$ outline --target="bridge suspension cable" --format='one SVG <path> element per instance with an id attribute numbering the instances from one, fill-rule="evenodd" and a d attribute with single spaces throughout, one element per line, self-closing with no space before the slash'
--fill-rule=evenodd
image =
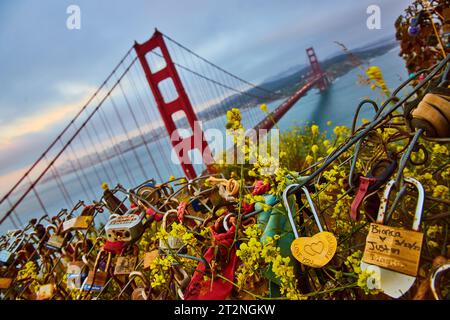
<path id="1" fill-rule="evenodd" d="M 168 180 L 170 176 L 181 176 L 185 174 L 172 151 L 172 141 L 168 134 L 158 101 L 149 86 L 147 75 L 137 62 L 139 57 L 135 46 L 128 50 L 98 88 L 38 158 L 0 199 L 0 228 L 17 227 L 25 220 L 46 214 L 50 216 L 57 213 L 63 207 L 69 207 L 79 200 L 90 201 L 101 198 L 102 190 L 99 186 L 104 182 L 113 185 L 120 183 L 127 187 L 133 187 L 153 177 L 160 182 Z M 258 107 L 262 103 L 267 103 L 280 100 L 282 95 L 260 85 L 256 85 L 222 68 L 166 35 L 161 34 L 167 43 L 168 51 L 179 79 L 196 118 L 201 121 L 203 130 L 210 128 L 225 130 L 226 111 L 234 107 L 241 109 L 244 126 L 250 128 L 262 123 L 266 116 Z M 163 69 L 167 61 L 161 51 L 152 50 L 145 58 L 153 72 Z M 170 81 L 162 80 L 157 85 L 164 101 L 176 99 L 179 92 Z M 176 112 L 171 116 L 177 128 L 190 128 L 186 114 Z M 194 165 L 197 173 L 205 169 L 204 164 Z M 288 109 L 284 106 L 280 115 Z"/>

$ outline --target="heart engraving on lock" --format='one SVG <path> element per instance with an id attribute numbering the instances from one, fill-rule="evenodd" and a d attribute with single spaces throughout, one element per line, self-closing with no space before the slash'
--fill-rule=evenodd
<path id="1" fill-rule="evenodd" d="M 306 265 L 318 268 L 322 267 L 328 263 L 333 257 L 336 251 L 337 245 L 337 241 L 333 234 L 329 232 L 324 231 L 316 234 L 312 237 L 301 237 L 294 240 L 291 245 L 291 250 L 294 257 L 300 262 Z"/>
<path id="2" fill-rule="evenodd" d="M 405 182 L 412 184 L 418 189 L 418 198 L 412 230 L 407 230 L 383 225 L 388 200 L 391 189 L 395 182 L 395 178 L 387 183 L 379 209 L 376 223 L 370 225 L 369 233 L 367 237 L 365 249 L 361 264 L 362 271 L 369 271 L 375 274 L 380 280 L 375 289 L 380 289 L 387 295 L 394 298 L 398 298 L 402 296 L 411 288 L 415 281 L 418 269 L 423 238 L 423 234 L 417 230 L 419 229 L 425 196 L 423 186 L 416 179 L 409 177 L 404 177 Z"/>
<path id="3" fill-rule="evenodd" d="M 331 232 L 323 231 L 322 226 L 309 193 L 306 187 L 301 188 L 305 194 L 315 220 L 320 232 L 310 237 L 299 237 L 298 233 L 296 229 L 287 197 L 287 193 L 291 189 L 299 184 L 291 184 L 283 192 L 283 199 L 293 231 L 295 238 L 291 245 L 291 249 L 292 255 L 301 263 L 316 268 L 321 268 L 331 261 L 334 256 L 337 249 L 337 241 L 335 237 Z"/>
<path id="4" fill-rule="evenodd" d="M 321 254 L 323 252 L 324 246 L 323 242 L 319 240 L 319 241 L 311 243 L 310 245 L 305 245 L 304 248 L 305 253 L 306 253 L 313 256 L 317 254 Z"/>

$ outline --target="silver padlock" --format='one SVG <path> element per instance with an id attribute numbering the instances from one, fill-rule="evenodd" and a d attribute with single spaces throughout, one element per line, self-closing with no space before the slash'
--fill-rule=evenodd
<path id="1" fill-rule="evenodd" d="M 142 234 L 144 230 L 143 220 L 145 216 L 145 211 L 143 211 L 138 215 L 134 213 L 139 209 L 135 208 L 128 211 L 123 215 L 112 214 L 108 222 L 105 227 L 106 237 L 108 241 L 114 242 L 118 241 L 127 242 L 131 242 L 139 239 Z"/>
<path id="2" fill-rule="evenodd" d="M 160 239 L 159 242 L 159 249 L 161 253 L 170 253 L 171 251 L 175 253 L 185 253 L 186 249 L 182 239 L 176 237 L 170 236 L 168 236 L 167 240 L 165 239 Z M 177 216 L 177 210 L 173 209 L 172 210 L 168 210 L 163 216 L 161 228 L 167 231 L 167 221 L 169 216 Z"/>
<path id="3" fill-rule="evenodd" d="M 0 264 L 8 266 L 14 261 L 15 255 L 21 246 L 24 244 L 25 236 L 16 236 L 9 246 L 7 248 L 0 251 Z"/>
<path id="4" fill-rule="evenodd" d="M 412 286 L 417 278 L 413 275 L 399 272 L 391 269 L 405 268 L 412 269 L 416 268 L 416 274 L 420 256 L 423 234 L 418 232 L 420 225 L 425 195 L 424 189 L 419 181 L 411 177 L 404 177 L 404 181 L 415 186 L 418 191 L 418 197 L 412 229 L 412 231 L 391 227 L 388 227 L 394 231 L 380 231 L 383 226 L 387 204 L 392 186 L 395 184 L 395 178 L 387 183 L 378 213 L 376 224 L 372 223 L 370 229 L 363 258 L 361 264 L 361 270 L 371 272 L 374 274 L 368 280 L 368 287 L 372 289 L 378 289 L 383 291 L 387 295 L 394 298 L 398 298 L 404 295 Z M 413 262 L 409 265 L 404 262 L 404 257 L 400 256 L 403 249 L 401 249 L 402 245 L 406 248 L 405 239 L 395 239 L 396 236 L 401 237 L 401 232 L 417 233 L 414 237 L 421 239 L 419 243 L 414 242 L 414 247 L 408 243 L 408 252 L 413 252 L 415 258 Z M 376 233 L 382 240 L 393 236 L 392 241 L 388 239 L 390 244 L 388 253 L 380 253 L 370 256 L 368 245 L 372 248 L 379 247 L 375 250 L 388 250 L 388 248 L 373 244 L 374 240 L 369 243 L 369 237 Z M 374 264 L 375 260 L 380 261 L 381 266 Z M 372 259 L 378 255 L 382 258 L 381 259 Z M 391 256 L 398 255 L 397 261 Z M 388 261 L 390 265 L 388 270 Z M 386 256 L 386 260 L 382 257 Z"/>

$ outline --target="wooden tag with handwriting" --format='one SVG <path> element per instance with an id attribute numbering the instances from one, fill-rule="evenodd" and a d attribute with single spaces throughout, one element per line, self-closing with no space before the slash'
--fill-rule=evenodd
<path id="1" fill-rule="evenodd" d="M 423 238 L 423 233 L 374 223 L 371 223 L 362 260 L 367 263 L 375 265 L 405 274 L 413 276 L 417 276 Z"/>
<path id="2" fill-rule="evenodd" d="M 312 237 L 302 237 L 295 239 L 291 245 L 291 251 L 293 255 L 297 260 L 303 264 L 313 267 L 318 268 L 325 266 L 333 257 L 336 251 L 337 247 L 337 241 L 335 237 L 332 233 L 324 231 L 316 234 Z"/>

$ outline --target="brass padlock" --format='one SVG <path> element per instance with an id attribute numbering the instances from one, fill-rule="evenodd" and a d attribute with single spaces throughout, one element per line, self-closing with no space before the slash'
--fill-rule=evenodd
<path id="1" fill-rule="evenodd" d="M 50 230 L 54 231 L 53 232 L 50 236 L 45 244 L 45 247 L 52 250 L 59 251 L 65 246 L 67 238 L 67 234 L 63 234 L 61 233 L 62 229 L 62 223 L 60 223 L 59 226 L 53 225 L 55 224 L 50 224 L 47 228 L 47 233 L 50 233 Z"/>
<path id="2" fill-rule="evenodd" d="M 8 289 L 10 287 L 13 280 L 13 278 L 5 277 L 1 277 L 0 280 L 0 289 Z"/>
<path id="3" fill-rule="evenodd" d="M 85 206 L 82 211 L 81 215 L 70 219 L 63 222 L 63 230 L 64 232 L 68 232 L 76 230 L 85 230 L 89 228 L 93 222 L 96 209 L 96 205 L 88 205 L 90 206 Z"/>
<path id="4" fill-rule="evenodd" d="M 293 232 L 295 239 L 291 244 L 291 254 L 301 263 L 316 268 L 321 268 L 331 261 L 335 254 L 337 247 L 337 238 L 330 232 L 324 231 L 313 202 L 310 196 L 308 189 L 304 186 L 300 189 L 304 192 L 319 230 L 319 233 L 317 233 L 311 237 L 299 237 L 289 203 L 287 196 L 290 189 L 299 186 L 299 184 L 291 184 L 286 187 L 282 195 L 283 200 Z"/>
<path id="5" fill-rule="evenodd" d="M 404 177 L 404 181 L 415 186 L 418 191 L 418 200 L 416 208 L 412 230 L 408 230 L 384 225 L 384 218 L 386 210 L 388 198 L 392 187 L 395 183 L 395 179 L 388 182 L 386 186 L 379 210 L 376 223 L 371 223 L 361 264 L 361 269 L 371 271 L 375 273 L 374 279 L 379 279 L 377 282 L 372 284 L 373 288 L 380 289 L 386 294 L 395 298 L 399 298 L 408 291 L 415 281 L 418 270 L 423 238 L 423 233 L 418 232 L 420 225 L 423 208 L 425 193 L 423 187 L 418 180 L 410 177 Z"/>
<path id="6" fill-rule="evenodd" d="M 51 283 L 49 284 L 47 284 L 39 286 L 36 297 L 37 300 L 51 300 L 55 293 L 55 285 Z"/>
<path id="7" fill-rule="evenodd" d="M 144 253 L 143 262 L 143 268 L 144 270 L 148 270 L 151 266 L 152 262 L 159 256 L 159 254 L 158 250 L 154 250 L 149 252 Z"/>
<path id="8" fill-rule="evenodd" d="M 127 287 L 135 281 L 135 278 L 139 278 L 141 281 L 142 285 L 138 286 L 135 285 L 135 287 L 132 292 L 131 295 L 131 300 L 149 300 L 151 291 L 151 287 L 149 282 L 147 278 L 146 279 L 142 272 L 134 271 L 130 273 L 128 282 L 125 286 L 121 293 L 122 294 Z"/>
<path id="9" fill-rule="evenodd" d="M 137 264 L 139 251 L 139 247 L 136 245 L 133 246 L 133 251 L 131 254 L 127 254 L 119 256 L 117 258 L 115 265 L 114 271 L 114 275 L 119 276 L 128 275 L 135 270 L 135 268 Z"/>
<path id="10" fill-rule="evenodd" d="M 109 277 L 109 271 L 111 262 L 111 258 L 112 254 L 103 250 L 100 250 L 97 256 L 92 270 L 90 270 L 86 279 L 84 282 L 82 289 L 85 291 L 101 291 L 106 285 L 108 281 Z M 106 255 L 106 262 L 103 270 L 100 270 L 100 263 L 103 259 Z"/>
<path id="11" fill-rule="evenodd" d="M 120 201 L 109 188 L 108 184 L 103 182 L 102 187 L 103 191 L 104 189 L 104 193 L 102 198 L 102 202 L 111 213 L 121 214 L 125 214 L 127 212 L 127 208 L 126 207 L 123 203 L 123 201 Z"/>
<path id="12" fill-rule="evenodd" d="M 427 93 L 412 112 L 411 126 L 417 129 L 424 129 L 426 137 L 437 138 L 450 138 L 450 89 L 443 87 L 437 87 L 432 89 L 430 93 Z"/>
<path id="13" fill-rule="evenodd" d="M 79 253 L 79 248 L 84 245 L 82 241 L 76 243 L 74 247 L 74 251 L 72 255 L 72 261 L 67 263 L 67 282 L 66 284 L 68 289 L 81 289 L 83 282 L 87 275 L 88 271 L 87 267 L 83 261 L 78 259 Z"/>

